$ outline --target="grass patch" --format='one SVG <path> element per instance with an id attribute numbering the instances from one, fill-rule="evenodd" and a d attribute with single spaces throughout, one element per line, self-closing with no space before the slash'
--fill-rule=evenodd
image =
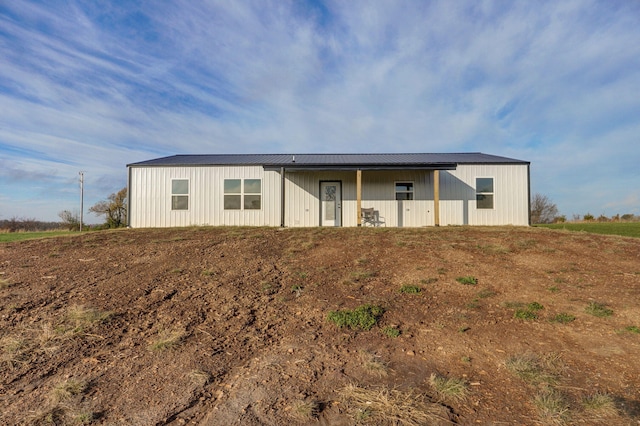
<path id="1" fill-rule="evenodd" d="M 185 330 L 162 330 L 158 335 L 156 339 L 148 346 L 151 351 L 158 352 L 173 349 L 177 347 L 182 344 L 186 336 Z"/>
<path id="2" fill-rule="evenodd" d="M 618 331 L 619 334 L 623 333 L 627 333 L 640 334 L 640 327 L 636 326 L 628 326 Z"/>
<path id="3" fill-rule="evenodd" d="M 348 327 L 348 328 L 356 330 L 356 329 L 369 330 L 375 325 L 384 312 L 382 307 L 369 304 L 365 304 L 358 307 L 353 310 L 349 310 L 331 311 L 328 315 L 328 320 L 334 323 L 340 328 Z"/>
<path id="4" fill-rule="evenodd" d="M 297 401 L 292 405 L 291 414 L 296 420 L 304 422 L 313 420 L 317 419 L 320 412 L 320 405 L 318 401 L 313 400 L 309 401 L 301 400 Z"/>
<path id="5" fill-rule="evenodd" d="M 567 313 L 558 313 L 550 319 L 550 322 L 565 324 L 569 323 L 575 320 L 576 318 L 575 316 Z"/>
<path id="6" fill-rule="evenodd" d="M 544 306 L 537 302 L 532 302 L 527 305 L 527 309 L 531 311 L 538 311 L 544 309 Z"/>
<path id="7" fill-rule="evenodd" d="M 356 282 L 368 279 L 369 278 L 376 276 L 375 272 L 369 271 L 355 271 L 350 274 L 351 279 Z"/>
<path id="8" fill-rule="evenodd" d="M 520 307 L 515 310 L 514 314 L 514 318 L 518 319 L 529 320 L 533 320 L 538 318 L 537 312 L 545 308 L 544 306 L 537 302 L 532 302 L 524 307 Z"/>
<path id="9" fill-rule="evenodd" d="M 496 295 L 497 294 L 495 291 L 488 289 L 483 289 L 485 290 L 481 290 L 477 295 L 477 299 L 478 298 L 482 299 L 491 297 Z"/>
<path id="10" fill-rule="evenodd" d="M 78 232 L 68 231 L 45 231 L 41 232 L 22 232 L 0 233 L 0 243 L 5 243 L 10 242 L 27 240 L 34 239 L 49 238 L 70 235 L 75 234 L 79 234 Z"/>
<path id="11" fill-rule="evenodd" d="M 528 353 L 511 357 L 505 361 L 505 367 L 513 374 L 530 384 L 538 385 L 543 383 L 551 385 L 556 383 L 560 373 L 564 366 L 559 355 L 553 354 L 549 354 L 543 357 Z"/>
<path id="12" fill-rule="evenodd" d="M 377 359 L 375 355 L 365 351 L 361 351 L 360 354 L 361 364 L 366 372 L 372 375 L 379 377 L 386 377 L 388 373 L 388 369 L 387 364 Z"/>
<path id="13" fill-rule="evenodd" d="M 585 312 L 591 315 L 598 317 L 608 317 L 613 315 L 613 310 L 609 308 L 604 304 L 596 302 L 590 302 L 585 309 Z"/>
<path id="14" fill-rule="evenodd" d="M 13 368 L 20 364 L 28 362 L 28 355 L 30 351 L 28 342 L 24 339 L 10 336 L 5 336 L 0 339 L 0 348 L 1 354 L 0 361 L 6 364 L 11 368 Z"/>
<path id="15" fill-rule="evenodd" d="M 592 394 L 585 396 L 581 401 L 585 416 L 592 420 L 608 418 L 618 416 L 618 410 L 613 397 L 605 393 L 596 392 Z"/>
<path id="16" fill-rule="evenodd" d="M 555 389 L 547 388 L 538 392 L 534 398 L 534 403 L 540 416 L 546 424 L 564 424 L 569 420 L 570 416 L 569 405 L 564 395 Z"/>
<path id="17" fill-rule="evenodd" d="M 421 287 L 414 285 L 403 285 L 399 290 L 400 293 L 409 294 L 417 294 L 421 293 L 422 289 Z"/>
<path id="18" fill-rule="evenodd" d="M 431 424 L 440 421 L 448 422 L 448 411 L 446 407 L 429 401 L 421 393 L 409 391 L 405 392 L 399 390 L 383 387 L 376 389 L 368 389 L 351 384 L 341 389 L 339 393 L 341 398 L 351 410 L 356 421 L 365 421 L 369 424 L 399 424 L 405 426 L 415 426 Z"/>
<path id="19" fill-rule="evenodd" d="M 382 329 L 382 333 L 387 337 L 396 338 L 400 336 L 401 332 L 398 328 L 391 326 L 387 326 Z"/>
<path id="20" fill-rule="evenodd" d="M 449 378 L 432 373 L 429 378 L 429 383 L 436 393 L 439 399 L 445 402 L 462 402 L 467 398 L 468 390 L 468 386 L 464 380 L 456 378 Z"/>
<path id="21" fill-rule="evenodd" d="M 535 225 L 538 226 L 553 229 L 557 229 L 575 232 L 584 232 L 609 235 L 617 235 L 631 237 L 640 237 L 640 222 L 610 222 L 604 223 L 595 222 L 591 223 L 563 223 L 553 224 Z"/>
<path id="22" fill-rule="evenodd" d="M 514 318 L 518 319 L 529 320 L 534 320 L 538 318 L 538 316 L 536 312 L 528 310 L 529 309 L 516 309 L 514 313 Z"/>
<path id="23" fill-rule="evenodd" d="M 67 318 L 79 326 L 101 323 L 108 321 L 114 313 L 107 311 L 103 311 L 79 305 L 72 305 L 67 312 Z"/>
<path id="24" fill-rule="evenodd" d="M 464 285 L 476 285 L 478 282 L 477 278 L 476 278 L 472 276 L 462 276 L 456 278 L 456 281 Z"/>
<path id="25" fill-rule="evenodd" d="M 70 379 L 60 383 L 53 388 L 51 396 L 52 400 L 56 403 L 64 402 L 69 400 L 75 396 L 81 394 L 85 391 L 86 387 L 86 382 L 74 379 Z"/>
<path id="26" fill-rule="evenodd" d="M 422 279 L 421 278 L 420 283 L 424 285 L 432 284 L 438 281 L 438 278 L 436 277 L 429 277 L 431 278 Z"/>

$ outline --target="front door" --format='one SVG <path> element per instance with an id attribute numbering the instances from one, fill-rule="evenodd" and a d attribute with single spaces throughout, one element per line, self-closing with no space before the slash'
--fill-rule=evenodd
<path id="1" fill-rule="evenodd" d="M 321 226 L 341 226 L 341 182 L 321 182 L 320 186 L 321 206 Z"/>

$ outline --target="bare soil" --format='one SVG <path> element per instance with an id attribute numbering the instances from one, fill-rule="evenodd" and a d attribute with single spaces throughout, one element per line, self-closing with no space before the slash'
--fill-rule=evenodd
<path id="1" fill-rule="evenodd" d="M 425 424 L 409 417 L 415 410 L 429 410 L 429 424 L 640 424 L 640 239 L 526 228 L 486 228 L 454 227 L 421 229 L 330 229 L 198 228 L 159 230 L 124 230 L 1 244 L 0 254 L 0 424 L 281 425 Z M 385 311 L 371 330 L 340 329 L 328 319 L 329 312 L 366 305 L 381 306 Z M 461 380 L 467 393 L 445 394 L 430 384 L 431 375 Z M 539 376 L 517 376 L 508 365 L 516 358 L 538 360 Z M 355 400 L 354 389 L 388 397 L 384 404 Z M 610 316 L 598 317 L 585 312 L 593 301 L 612 311 Z M 561 397 L 558 410 L 544 408 L 539 398 L 547 394 Z M 605 409 L 584 403 L 592 395 L 604 395 L 610 403 Z M 516 318 L 517 309 L 538 315 L 535 319 Z M 459 284 L 458 277 L 475 277 L 476 285 Z M 402 286 L 420 287 L 418 295 L 399 291 Z M 564 323 L 552 320 L 559 314 L 568 322 Z M 400 332 L 393 338 L 390 327 Z"/>

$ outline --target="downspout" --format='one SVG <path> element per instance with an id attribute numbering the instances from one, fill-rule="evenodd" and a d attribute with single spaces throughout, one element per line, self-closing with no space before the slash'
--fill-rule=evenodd
<path id="1" fill-rule="evenodd" d="M 281 222 L 280 226 L 285 228 L 285 168 L 281 166 L 280 170 L 281 178 L 281 195 L 280 193 L 281 199 Z"/>
<path id="2" fill-rule="evenodd" d="M 528 202 L 528 226 L 531 226 L 531 193 L 530 172 L 530 164 L 531 163 L 527 164 L 527 174 L 528 194 L 528 198 L 527 196 Z"/>
<path id="3" fill-rule="evenodd" d="M 433 173 L 434 197 L 434 226 L 440 226 L 440 181 L 439 170 L 435 169 Z"/>
<path id="4" fill-rule="evenodd" d="M 362 224 L 362 202 L 361 204 L 362 196 L 362 170 L 357 168 L 356 175 L 356 199 L 357 221 L 357 225 L 359 228 Z"/>

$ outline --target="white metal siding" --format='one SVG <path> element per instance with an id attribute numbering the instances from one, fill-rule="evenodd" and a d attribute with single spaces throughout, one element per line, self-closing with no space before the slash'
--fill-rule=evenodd
<path id="1" fill-rule="evenodd" d="M 440 225 L 515 225 L 524 226 L 528 225 L 529 194 L 528 171 L 527 165 L 459 165 L 457 169 L 452 171 L 444 171 L 440 173 Z M 494 209 L 476 209 L 476 181 L 477 177 L 492 177 L 494 181 Z"/>
<path id="2" fill-rule="evenodd" d="M 131 167 L 130 201 L 131 205 L 129 222 L 132 227 L 176 227 L 197 225 L 280 226 L 280 176 L 278 172 L 264 171 L 261 166 L 243 167 L 212 167 Z M 262 179 L 261 210 L 224 210 L 223 199 L 224 195 L 223 191 L 224 179 Z M 171 183 L 172 179 L 189 179 L 189 209 L 184 211 L 171 211 Z"/>

